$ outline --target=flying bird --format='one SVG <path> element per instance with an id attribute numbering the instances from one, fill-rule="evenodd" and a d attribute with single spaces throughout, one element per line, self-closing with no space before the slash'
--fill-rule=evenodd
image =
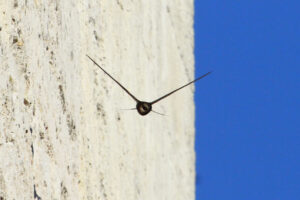
<path id="1" fill-rule="evenodd" d="M 211 73 L 212 72 L 207 72 L 207 73 L 184 85 L 174 90 L 155 100 L 151 102 L 140 101 L 121 84 L 107 72 L 95 61 L 90 57 L 91 56 L 85 55 L 97 66 L 116 83 L 132 98 L 136 101 L 136 109 L 140 115 L 144 116 L 148 114 L 148 113 L 152 111 L 154 112 L 152 109 L 152 105 L 160 101 L 183 88 L 203 78 Z"/>

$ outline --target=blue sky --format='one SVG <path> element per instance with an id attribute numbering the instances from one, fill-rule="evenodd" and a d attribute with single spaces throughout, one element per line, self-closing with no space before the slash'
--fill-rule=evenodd
<path id="1" fill-rule="evenodd" d="M 196 103 L 196 142 L 197 164 L 196 192 L 197 200 L 270 200 L 300 200 L 300 79 L 300 1 L 290 0 L 286 1 L 272 0 L 259 1 L 207 0 L 195 0 L 195 41 L 196 77 L 213 69 L 212 74 L 196 83 L 195 99 Z"/>

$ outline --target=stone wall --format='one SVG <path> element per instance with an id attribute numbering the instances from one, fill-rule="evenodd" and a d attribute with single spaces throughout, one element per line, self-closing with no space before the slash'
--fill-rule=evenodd
<path id="1" fill-rule="evenodd" d="M 123 110 L 135 107 L 135 102 L 116 84 L 87 58 L 86 53 L 90 56 L 125 86 L 140 100 L 151 101 L 193 79 L 194 68 L 193 51 L 193 0 L 144 0 L 79 0 L 75 1 L 61 0 L 22 0 L 8 1 L 0 0 L 0 169 L 0 199 L 91 199 L 114 200 L 194 200 L 194 119 L 193 86 L 183 90 L 154 105 L 152 109 L 167 115 L 163 116 L 153 113 L 141 117 L 135 110 Z"/>

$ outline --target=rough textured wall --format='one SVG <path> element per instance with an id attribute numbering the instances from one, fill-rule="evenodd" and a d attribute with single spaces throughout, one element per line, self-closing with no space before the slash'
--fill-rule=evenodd
<path id="1" fill-rule="evenodd" d="M 131 0 L 82 0 L 75 1 L 61 0 L 20 0 L 8 1 L 0 0 L 0 134 L 0 199 L 50 199 L 157 200 L 189 200 L 194 198 L 194 119 L 193 86 L 187 88 L 154 105 L 153 109 L 168 116 L 162 116 L 152 113 L 142 117 L 135 111 L 121 110 L 134 107 L 136 103 L 84 55 L 88 54 L 130 90 L 140 100 L 151 101 L 193 79 L 193 0 L 153 0 L 149 1 Z"/>

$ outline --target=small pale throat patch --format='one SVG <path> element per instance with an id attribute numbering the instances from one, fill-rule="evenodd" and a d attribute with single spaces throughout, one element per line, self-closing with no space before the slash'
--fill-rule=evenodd
<path id="1" fill-rule="evenodd" d="M 149 113 L 152 109 L 152 107 L 151 103 L 145 102 L 138 102 L 136 106 L 136 108 L 139 114 L 141 115 L 145 115 Z"/>

